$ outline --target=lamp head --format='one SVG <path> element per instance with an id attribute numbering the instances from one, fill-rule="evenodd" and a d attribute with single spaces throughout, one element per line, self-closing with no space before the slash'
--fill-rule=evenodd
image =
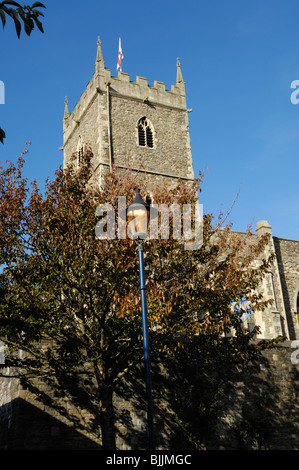
<path id="1" fill-rule="evenodd" d="M 146 199 L 146 203 L 141 197 L 139 188 L 137 189 L 134 201 L 127 209 L 127 213 L 128 227 L 130 234 L 134 240 L 142 240 L 146 239 L 149 220 L 151 199 L 148 196 Z"/>

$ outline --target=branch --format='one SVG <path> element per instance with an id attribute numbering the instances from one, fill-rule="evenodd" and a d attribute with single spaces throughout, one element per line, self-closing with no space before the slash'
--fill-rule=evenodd
<path id="1" fill-rule="evenodd" d="M 35 26 L 44 34 L 43 25 L 39 20 L 39 16 L 44 16 L 42 12 L 35 8 L 47 8 L 43 4 L 39 2 L 35 2 L 32 6 L 26 5 L 22 6 L 18 3 L 12 0 L 7 0 L 0 3 L 0 17 L 4 29 L 6 22 L 6 15 L 12 18 L 14 22 L 18 38 L 20 38 L 21 30 L 21 21 L 23 22 L 25 32 L 29 37 Z"/>

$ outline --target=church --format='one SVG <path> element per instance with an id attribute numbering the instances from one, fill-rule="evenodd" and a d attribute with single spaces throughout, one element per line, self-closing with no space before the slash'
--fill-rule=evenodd
<path id="1" fill-rule="evenodd" d="M 71 113 L 70 114 L 66 97 L 63 121 L 63 138 L 64 168 L 68 163 L 75 152 L 79 161 L 85 145 L 92 146 L 94 173 L 100 179 L 102 174 L 116 165 L 119 171 L 128 167 L 136 173 L 136 177 L 143 177 L 146 173 L 149 183 L 149 189 L 166 180 L 170 185 L 180 179 L 191 182 L 194 178 L 189 129 L 189 111 L 186 104 L 186 89 L 179 58 L 176 65 L 176 81 L 168 91 L 163 82 L 155 80 L 153 86 L 149 85 L 147 79 L 138 75 L 133 83 L 127 73 L 119 71 L 117 77 L 112 77 L 109 69 L 105 68 L 100 38 L 98 40 L 94 74 Z M 270 242 L 267 249 L 275 253 L 275 261 L 271 271 L 266 276 L 261 287 L 265 299 L 273 299 L 273 303 L 262 312 L 255 312 L 254 322 L 260 329 L 259 339 L 270 339 L 281 335 L 290 340 L 299 339 L 299 241 L 274 237 L 268 220 L 257 222 L 256 231 L 257 238 L 265 233 L 270 233 Z"/>
<path id="2" fill-rule="evenodd" d="M 192 182 L 194 177 L 189 130 L 189 111 L 186 104 L 186 89 L 179 60 L 176 65 L 176 81 L 168 91 L 162 81 L 155 81 L 151 87 L 145 77 L 137 76 L 135 82 L 131 81 L 129 75 L 120 70 L 117 77 L 112 77 L 109 69 L 105 68 L 100 40 L 98 40 L 94 73 L 73 111 L 69 111 L 66 98 L 63 120 L 63 140 L 64 168 L 75 153 L 78 166 L 86 144 L 92 148 L 95 179 L 99 178 L 115 164 L 120 172 L 129 168 L 136 173 L 136 178 L 147 178 L 149 189 L 165 181 L 171 186 L 177 182 L 178 178 Z M 273 236 L 271 227 L 267 219 L 257 222 L 255 237 L 259 237 L 266 233 L 271 236 L 266 251 L 276 254 L 274 264 L 264 278 L 260 288 L 266 300 L 274 300 L 264 311 L 255 311 L 253 323 L 261 329 L 257 339 L 271 339 L 281 335 L 288 339 L 278 348 L 264 351 L 262 361 L 243 370 L 221 371 L 224 375 L 219 382 L 213 374 L 213 383 L 233 385 L 228 394 L 225 387 L 222 392 L 223 408 L 220 415 L 216 405 L 218 422 L 214 435 L 210 436 L 212 449 L 238 449 L 239 442 L 236 438 L 236 431 L 243 419 L 248 423 L 248 416 L 245 412 L 249 408 L 254 418 L 252 430 L 261 433 L 261 425 L 266 424 L 267 438 L 274 443 L 274 449 L 298 449 L 298 405 L 294 398 L 298 393 L 298 354 L 293 348 L 299 344 L 299 241 L 286 239 Z M 10 450 L 35 449 L 46 450 L 101 449 L 101 441 L 98 435 L 90 426 L 99 409 L 89 411 L 90 398 L 87 405 L 82 408 L 70 398 L 67 390 L 65 398 L 58 395 L 52 405 L 52 381 L 44 381 L 38 375 L 29 380 L 30 386 L 26 385 L 16 376 L 11 375 L 10 367 L 4 367 L 0 382 L 0 449 Z M 132 390 L 124 388 L 125 393 L 120 393 L 115 400 L 117 436 L 118 449 L 129 450 L 141 448 L 145 434 L 145 416 Z M 174 421 L 175 433 L 178 429 L 176 418 L 178 411 L 172 404 L 170 390 L 173 386 L 174 367 L 167 376 L 162 370 L 163 379 L 156 387 L 159 410 L 155 418 L 163 448 L 168 449 Z M 206 383 L 200 374 L 196 384 L 199 394 L 191 402 L 201 421 L 202 411 L 197 400 L 205 394 Z M 165 377 L 169 380 L 170 387 L 163 388 Z M 188 414 L 186 421 L 194 416 L 190 411 L 188 398 Z M 134 389 L 139 386 L 134 374 L 133 381 Z M 290 360 L 295 351 L 297 363 Z M 250 328 L 251 324 L 244 319 L 244 326 Z M 208 423 L 203 419 L 204 434 Z M 218 398 L 213 394 L 213 407 Z M 179 398 L 178 403 L 182 409 L 182 402 Z M 191 377 L 196 379 L 194 369 Z"/>

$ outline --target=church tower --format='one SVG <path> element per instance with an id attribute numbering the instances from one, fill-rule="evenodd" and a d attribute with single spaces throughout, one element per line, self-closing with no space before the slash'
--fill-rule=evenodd
<path id="1" fill-rule="evenodd" d="M 146 78 L 137 75 L 135 82 L 130 81 L 129 74 L 119 71 L 117 77 L 112 77 L 109 69 L 105 68 L 102 52 L 100 39 L 98 39 L 95 69 L 93 76 L 71 114 L 69 112 L 67 98 L 65 102 L 65 109 L 63 121 L 63 136 L 64 168 L 68 163 L 72 154 L 76 151 L 79 159 L 85 144 L 91 146 L 95 173 L 100 175 L 115 164 L 119 170 L 129 167 L 143 177 L 147 174 L 150 185 L 155 185 L 166 179 L 168 183 L 173 184 L 179 178 L 190 180 L 194 179 L 189 133 L 188 112 L 186 105 L 185 85 L 183 79 L 179 59 L 177 63 L 176 84 L 171 86 L 171 90 L 166 90 L 163 82 L 155 81 L 153 86 L 149 86 Z"/>

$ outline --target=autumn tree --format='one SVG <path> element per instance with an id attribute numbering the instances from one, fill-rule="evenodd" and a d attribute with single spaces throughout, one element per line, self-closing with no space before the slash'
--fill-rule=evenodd
<path id="1" fill-rule="evenodd" d="M 33 30 L 35 26 L 44 34 L 43 25 L 39 18 L 40 16 L 44 16 L 42 12 L 37 8 L 47 8 L 40 2 L 35 2 L 31 5 L 25 5 L 23 6 L 16 2 L 12 0 L 7 0 L 0 3 L 0 17 L 4 29 L 6 22 L 7 18 L 11 18 L 13 20 L 18 38 L 20 38 L 22 27 L 22 22 L 24 27 L 25 32 L 29 37 Z M 0 128 L 0 141 L 2 144 L 6 135 L 4 130 Z"/>
<path id="2" fill-rule="evenodd" d="M 98 240 L 95 235 L 95 229 L 99 221 L 96 208 L 107 203 L 115 208 L 116 226 L 121 222 L 117 209 L 120 196 L 125 196 L 128 205 L 134 199 L 137 177 L 128 170 L 124 175 L 115 169 L 103 177 L 101 187 L 94 183 L 92 153 L 87 151 L 79 168 L 73 164 L 64 170 L 58 169 L 53 181 L 48 180 L 44 196 L 34 181 L 30 186 L 22 176 L 24 157 L 2 169 L 0 175 L 0 262 L 2 266 L 0 277 L 0 338 L 7 346 L 6 361 L 17 367 L 18 375 L 29 381 L 31 377 L 54 377 L 60 381 L 65 390 L 67 377 L 88 377 L 93 386 L 92 392 L 84 380 L 80 386 L 95 410 L 94 425 L 105 449 L 115 449 L 115 432 L 113 395 L 118 384 L 136 365 L 143 362 L 139 286 L 136 245 L 130 237 Z M 251 344 L 252 334 L 245 329 L 242 319 L 246 299 L 248 312 L 265 306 L 257 288 L 272 260 L 263 256 L 267 237 L 256 239 L 250 231 L 242 240 L 227 226 L 220 229 L 212 224 L 213 216 L 205 215 L 203 223 L 203 243 L 197 250 L 186 250 L 182 239 L 173 237 L 173 221 L 170 217 L 170 238 L 145 240 L 148 314 L 150 346 L 155 359 L 162 360 L 163 356 L 200 351 L 201 357 L 207 360 L 245 361 L 259 350 Z M 158 187 L 153 196 L 154 203 L 169 205 L 175 201 L 178 206 L 197 204 L 200 179 L 190 186 L 179 180 L 175 188 Z M 141 180 L 139 184 L 142 195 L 146 196 L 146 181 Z M 21 349 L 26 356 L 20 361 L 15 353 Z"/>

